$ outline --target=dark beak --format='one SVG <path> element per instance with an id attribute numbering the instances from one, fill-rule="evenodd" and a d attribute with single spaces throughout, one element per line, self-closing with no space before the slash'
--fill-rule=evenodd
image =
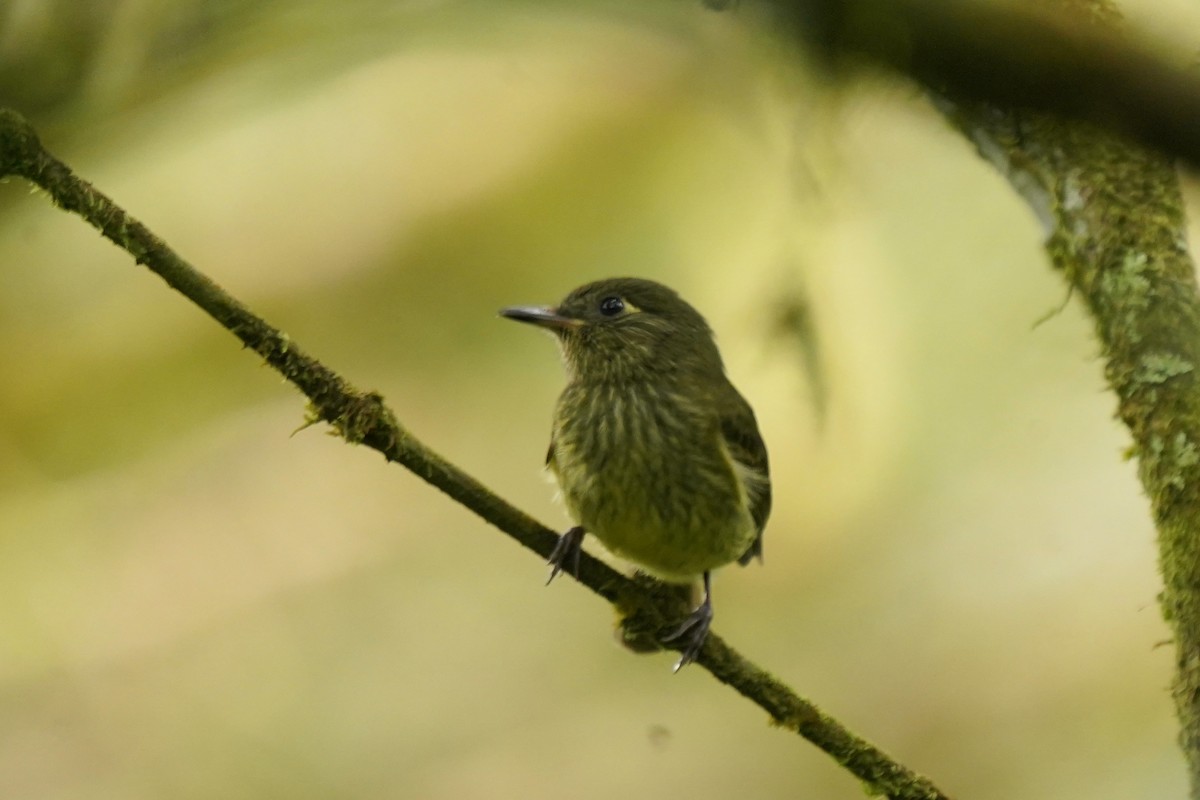
<path id="1" fill-rule="evenodd" d="M 512 306 L 500 310 L 500 315 L 507 318 L 536 325 L 553 330 L 563 330 L 576 328 L 583 324 L 581 320 L 559 315 L 555 309 L 549 307 L 527 306 Z"/>

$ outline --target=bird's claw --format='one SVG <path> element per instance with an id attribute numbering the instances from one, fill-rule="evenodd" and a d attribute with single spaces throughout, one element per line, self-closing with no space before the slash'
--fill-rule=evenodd
<path id="1" fill-rule="evenodd" d="M 680 625 L 662 639 L 664 644 L 677 644 L 682 646 L 681 656 L 673 668 L 676 673 L 683 667 L 697 659 L 707 638 L 713 617 L 712 605 L 706 597 L 704 602 L 689 615 Z"/>
<path id="2" fill-rule="evenodd" d="M 578 579 L 581 548 L 585 530 L 580 526 L 575 526 L 561 536 L 550 554 L 548 562 L 551 567 L 550 573 L 546 581 L 547 585 L 564 570 L 569 570 L 572 575 Z"/>

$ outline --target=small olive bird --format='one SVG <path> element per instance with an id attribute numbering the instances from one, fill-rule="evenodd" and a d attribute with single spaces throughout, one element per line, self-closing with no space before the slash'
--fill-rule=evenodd
<path id="1" fill-rule="evenodd" d="M 610 551 L 664 582 L 694 586 L 702 578 L 704 596 L 698 607 L 665 640 L 683 651 L 676 670 L 698 658 L 713 618 L 709 572 L 736 560 L 743 565 L 762 555 L 762 533 L 771 505 L 768 458 L 752 409 L 727 378 L 711 329 L 701 315 L 668 287 L 645 279 L 614 277 L 575 288 L 557 307 L 517 306 L 500 310 L 503 317 L 537 325 L 554 333 L 560 345 L 569 381 L 556 404 L 546 465 L 556 479 L 570 516 L 579 524 L 562 536 L 550 557 L 551 580 L 566 567 L 577 573 L 580 548 L 585 531 L 594 534 Z"/>

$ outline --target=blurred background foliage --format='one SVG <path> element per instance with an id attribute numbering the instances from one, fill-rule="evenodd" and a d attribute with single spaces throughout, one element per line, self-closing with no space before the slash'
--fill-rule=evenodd
<path id="1" fill-rule="evenodd" d="M 359 385 L 380 390 L 414 433 L 553 527 L 567 524 L 540 472 L 551 405 L 563 379 L 551 341 L 495 318 L 500 305 L 553 301 L 579 282 L 630 273 L 670 282 L 710 317 L 735 380 L 755 406 L 771 451 L 777 500 L 763 568 L 725 570 L 717 579 L 718 631 L 838 717 L 961 798 L 1183 796 L 1169 695 L 1171 652 L 1156 604 L 1154 533 L 1085 319 L 1039 251 L 1042 233 L 1019 201 L 909 85 L 868 76 L 829 86 L 747 1 L 720 15 L 697 3 L 149 0 L 10 0 L 0 3 L 0 102 L 30 116 L 51 148 L 225 287 Z M 632 657 L 611 642 L 611 611 L 567 582 L 543 589 L 543 565 L 416 478 L 302 424 L 302 399 L 217 326 L 80 222 L 12 180 L 0 186 L 0 790 L 2 798 L 148 798 L 861 797 L 855 781 L 697 669 L 670 676 L 671 656 Z M 1144 0 L 1125 9 L 1154 32 L 1196 31 L 1200 10 L 1184 0 Z"/>

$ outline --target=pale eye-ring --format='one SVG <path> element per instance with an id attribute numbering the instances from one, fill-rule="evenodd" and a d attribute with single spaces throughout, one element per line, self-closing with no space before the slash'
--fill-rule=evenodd
<path id="1" fill-rule="evenodd" d="M 599 308 L 600 312 L 605 316 L 612 317 L 617 315 L 625 310 L 625 303 L 619 296 L 609 296 L 604 298 L 600 301 Z"/>

